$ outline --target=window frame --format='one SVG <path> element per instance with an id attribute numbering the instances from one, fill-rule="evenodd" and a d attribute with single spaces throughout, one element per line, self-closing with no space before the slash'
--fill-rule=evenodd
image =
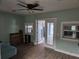
<path id="1" fill-rule="evenodd" d="M 77 27 L 77 23 L 79 26 L 79 21 L 63 21 L 65 22 L 61 22 L 61 26 L 60 33 L 60 39 L 65 40 L 77 42 L 79 42 L 79 39 L 73 38 L 67 38 L 63 37 L 63 32 L 64 32 L 63 28 L 64 24 L 68 24 L 66 25 L 71 24 L 76 24 Z M 72 35 L 73 35 L 73 34 L 72 33 Z"/>
<path id="2" fill-rule="evenodd" d="M 25 23 L 25 26 L 30 26 L 31 24 L 32 28 L 32 31 L 33 31 L 33 23 Z M 33 32 L 30 33 L 28 31 L 28 27 L 27 29 L 27 33 L 25 29 L 25 34 L 33 34 L 31 33 Z"/>

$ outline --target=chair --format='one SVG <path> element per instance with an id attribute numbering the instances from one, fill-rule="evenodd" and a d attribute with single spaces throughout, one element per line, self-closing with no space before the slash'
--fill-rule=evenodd
<path id="1" fill-rule="evenodd" d="M 8 59 L 17 54 L 17 48 L 8 44 L 2 44 L 1 49 L 1 59 Z"/>

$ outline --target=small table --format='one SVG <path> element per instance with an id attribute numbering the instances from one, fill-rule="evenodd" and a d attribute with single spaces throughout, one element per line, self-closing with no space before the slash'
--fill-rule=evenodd
<path id="1" fill-rule="evenodd" d="M 26 34 L 25 37 L 25 43 L 31 43 L 31 35 L 30 34 Z"/>

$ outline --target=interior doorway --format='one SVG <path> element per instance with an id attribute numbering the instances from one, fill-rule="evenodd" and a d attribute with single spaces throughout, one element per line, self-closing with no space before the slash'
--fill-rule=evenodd
<path id="1" fill-rule="evenodd" d="M 40 20 L 36 20 L 36 36 L 37 44 L 45 43 L 43 44 L 47 47 L 53 47 L 51 48 L 55 47 L 54 41 L 55 43 L 56 30 L 56 18 L 48 18 L 50 19 Z"/>
<path id="2" fill-rule="evenodd" d="M 25 23 L 25 38 L 24 36 L 25 40 L 24 40 L 26 44 L 28 43 L 32 43 L 33 42 L 32 39 L 33 34 L 32 36 L 33 30 L 33 23 Z"/>
<path id="3" fill-rule="evenodd" d="M 37 44 L 45 43 L 45 31 L 44 33 L 45 29 L 45 20 L 37 20 L 36 23 L 36 34 Z"/>
<path id="4" fill-rule="evenodd" d="M 53 45 L 53 40 L 54 28 L 54 23 L 52 22 L 47 22 L 46 26 L 47 24 L 47 44 L 52 45 Z"/>

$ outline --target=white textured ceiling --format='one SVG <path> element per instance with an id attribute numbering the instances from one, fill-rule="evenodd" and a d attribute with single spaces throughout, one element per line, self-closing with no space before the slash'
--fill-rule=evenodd
<path id="1" fill-rule="evenodd" d="M 47 12 L 52 11 L 56 11 L 66 9 L 75 8 L 79 7 L 79 0 L 21 0 L 27 3 L 30 3 L 35 1 L 39 1 L 39 3 L 44 9 L 44 11 L 33 11 L 36 13 Z M 17 0 L 0 0 L 0 10 L 9 11 L 7 12 L 12 12 L 13 9 L 17 9 L 22 7 L 17 6 Z M 20 13 L 25 14 L 23 13 L 27 14 L 30 12 L 26 11 L 18 11 L 15 13 Z"/>

